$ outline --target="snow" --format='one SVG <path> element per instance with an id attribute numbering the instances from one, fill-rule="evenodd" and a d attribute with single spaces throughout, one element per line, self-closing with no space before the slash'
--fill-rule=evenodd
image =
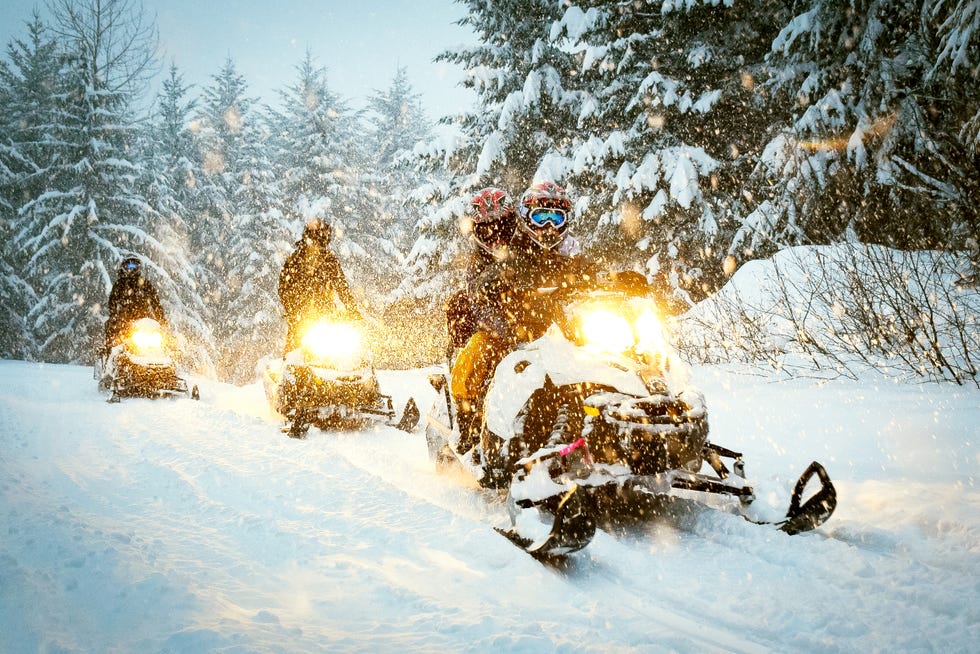
<path id="1" fill-rule="evenodd" d="M 696 367 L 692 375 L 707 397 L 713 441 L 744 451 L 762 517 L 779 517 L 796 477 L 813 458 L 825 463 L 841 498 L 836 514 L 818 531 L 793 537 L 745 522 L 728 511 L 692 510 L 598 535 L 563 568 L 546 568 L 491 530 L 506 523 L 505 509 L 459 479 L 437 474 L 428 459 L 421 429 L 411 435 L 383 426 L 352 433 L 312 432 L 305 442 L 283 437 L 257 383 L 238 387 L 198 378 L 202 399 L 104 401 L 88 368 L 0 360 L 0 649 L 11 652 L 414 651 L 709 652 L 974 651 L 980 636 L 980 505 L 974 470 L 980 462 L 980 391 L 940 384 L 899 384 L 872 376 L 855 381 L 780 380 L 727 367 Z M 398 409 L 412 394 L 424 411 L 435 395 L 424 378 L 433 369 L 379 372 Z"/>
<path id="2" fill-rule="evenodd" d="M 502 141 L 502 137 L 499 131 L 494 131 L 486 140 L 483 146 L 477 165 L 476 175 L 481 175 L 487 172 L 495 161 L 503 159 L 504 154 Z"/>

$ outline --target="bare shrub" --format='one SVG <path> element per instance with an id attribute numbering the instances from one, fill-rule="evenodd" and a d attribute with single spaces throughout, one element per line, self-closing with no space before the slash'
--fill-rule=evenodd
<path id="1" fill-rule="evenodd" d="M 807 370 L 853 377 L 869 367 L 891 374 L 977 384 L 980 359 L 980 292 L 958 284 L 957 257 L 936 251 L 903 251 L 877 246 L 848 244 L 835 246 L 795 248 L 778 253 L 751 281 L 733 279 L 721 292 L 687 314 L 679 321 L 678 345 L 687 357 L 703 362 L 738 361 L 755 363 L 799 374 Z M 749 283 L 756 285 L 747 299 Z"/>

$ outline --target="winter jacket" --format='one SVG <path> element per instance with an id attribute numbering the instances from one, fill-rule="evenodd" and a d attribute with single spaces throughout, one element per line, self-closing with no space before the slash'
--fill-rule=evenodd
<path id="1" fill-rule="evenodd" d="M 141 318 L 151 318 L 157 320 L 162 325 L 166 325 L 165 315 L 156 290 L 150 282 L 141 276 L 120 275 L 111 290 L 108 303 L 109 317 L 106 324 L 106 345 L 110 348 L 119 341 L 129 324 Z"/>
<path id="2" fill-rule="evenodd" d="M 348 312 L 359 316 L 355 301 L 339 262 L 335 256 L 329 249 L 308 245 L 303 241 L 299 241 L 296 249 L 287 259 L 280 274 L 278 290 L 280 299 L 288 317 L 304 317 L 310 315 L 331 315 L 339 312 L 336 301 L 338 297 Z"/>
<path id="3" fill-rule="evenodd" d="M 297 243 L 297 248 L 287 259 L 280 274 L 278 291 L 287 319 L 287 332 L 286 353 L 299 345 L 299 329 L 303 321 L 312 317 L 333 316 L 340 313 L 337 303 L 338 298 L 350 316 L 357 319 L 361 317 L 345 276 L 335 255 L 328 249 L 312 245 L 302 240 Z"/>
<path id="4" fill-rule="evenodd" d="M 541 336 L 554 319 L 556 307 L 550 297 L 535 294 L 536 289 L 549 287 L 562 288 L 578 288 L 585 284 L 595 283 L 596 267 L 581 255 L 567 256 L 557 251 L 543 250 L 536 247 L 530 248 L 514 247 L 507 258 L 486 262 L 484 266 L 471 268 L 466 285 L 467 295 L 477 330 L 487 332 L 504 343 L 527 342 Z"/>

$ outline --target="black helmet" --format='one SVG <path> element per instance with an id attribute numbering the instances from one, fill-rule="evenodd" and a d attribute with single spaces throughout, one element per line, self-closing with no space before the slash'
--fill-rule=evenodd
<path id="1" fill-rule="evenodd" d="M 139 276 L 141 271 L 141 262 L 136 256 L 128 256 L 122 260 L 119 270 L 119 274 L 122 276 Z"/>
<path id="2" fill-rule="evenodd" d="M 332 238 L 332 228 L 329 223 L 319 218 L 314 218 L 306 223 L 302 236 L 304 240 L 308 240 L 323 247 L 328 246 Z"/>

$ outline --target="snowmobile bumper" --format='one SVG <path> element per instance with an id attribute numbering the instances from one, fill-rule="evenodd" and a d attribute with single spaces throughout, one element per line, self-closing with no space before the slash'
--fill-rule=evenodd
<path id="1" fill-rule="evenodd" d="M 592 428 L 587 438 L 590 450 L 597 461 L 625 463 L 634 475 L 655 475 L 670 470 L 688 470 L 695 473 L 701 468 L 708 431 L 706 410 L 700 401 L 687 402 L 675 397 L 656 395 L 640 398 L 618 393 L 599 393 L 586 398 L 583 407 Z"/>
<path id="2" fill-rule="evenodd" d="M 341 418 L 347 419 L 370 418 L 390 420 L 395 414 L 391 396 L 380 394 L 376 378 L 368 371 L 357 371 L 339 374 L 320 375 L 312 367 L 286 365 L 278 389 L 276 405 L 277 410 L 284 415 L 300 411 L 314 411 L 320 419 Z"/>
<path id="3" fill-rule="evenodd" d="M 189 389 L 186 381 L 177 375 L 175 365 L 159 363 L 138 363 L 131 360 L 124 352 L 116 357 L 114 374 L 108 385 L 112 392 L 109 402 L 118 402 L 121 397 L 155 397 L 176 394 L 188 394 Z M 194 396 L 197 400 L 197 390 L 195 385 Z"/>

